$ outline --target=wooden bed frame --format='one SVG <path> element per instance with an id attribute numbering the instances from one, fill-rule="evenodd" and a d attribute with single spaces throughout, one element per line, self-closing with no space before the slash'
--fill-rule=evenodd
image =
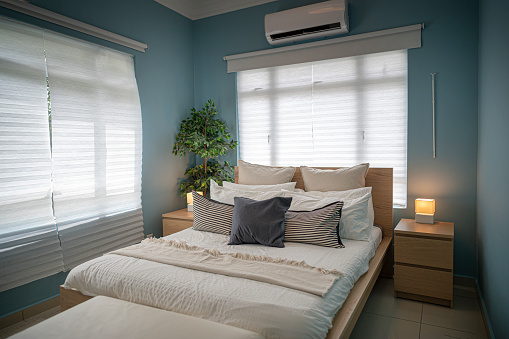
<path id="1" fill-rule="evenodd" d="M 360 277 L 350 292 L 347 298 L 333 320 L 332 327 L 329 331 L 327 337 L 329 339 L 345 339 L 349 337 L 354 327 L 377 279 L 379 275 L 392 278 L 393 274 L 393 250 L 392 246 L 393 230 L 393 172 L 392 168 L 370 168 L 366 177 L 366 186 L 372 186 L 372 195 L 375 214 L 375 224 L 382 227 L 383 238 L 381 243 L 377 249 L 374 256 L 370 261 L 368 271 Z M 66 289 L 60 286 L 60 299 L 61 311 L 64 311 L 93 297 L 83 295 L 80 291 L 73 289 L 72 290 Z M 304 185 L 301 173 L 298 167 L 292 180 L 297 182 L 296 187 L 304 189 Z M 235 177 L 237 182 L 239 168 L 235 167 Z M 318 167 L 321 169 L 338 169 L 331 167 Z"/>

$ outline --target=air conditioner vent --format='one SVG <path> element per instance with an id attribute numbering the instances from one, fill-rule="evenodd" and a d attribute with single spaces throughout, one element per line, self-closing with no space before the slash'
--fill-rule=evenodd
<path id="1" fill-rule="evenodd" d="M 277 34 L 273 34 L 269 36 L 274 40 L 283 39 L 291 37 L 302 36 L 322 32 L 334 30 L 341 29 L 341 22 L 329 24 L 324 25 L 316 26 L 308 28 L 295 30 Z"/>
<path id="2" fill-rule="evenodd" d="M 323 2 L 279 12 L 269 14 L 265 16 L 265 34 L 267 39 L 270 44 L 279 44 L 340 34 L 348 32 L 348 15 L 347 0 L 332 0 Z"/>

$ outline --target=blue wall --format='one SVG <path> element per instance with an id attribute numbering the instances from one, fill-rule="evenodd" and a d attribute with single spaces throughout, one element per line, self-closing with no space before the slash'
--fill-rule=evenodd
<path id="1" fill-rule="evenodd" d="M 62 0 L 32 0 L 34 4 L 146 43 L 151 47 L 145 54 L 131 50 L 4 9 L 0 9 L 1 14 L 130 53 L 135 55 L 136 72 L 142 108 L 143 128 L 143 179 L 142 194 L 146 233 L 161 235 L 161 214 L 186 206 L 177 189 L 177 179 L 194 159 L 179 159 L 171 155 L 173 140 L 180 121 L 192 106 L 202 107 L 208 98 L 214 99 L 233 136 L 237 139 L 235 74 L 226 74 L 226 63 L 222 58 L 227 55 L 271 48 L 264 38 L 263 18 L 265 14 L 316 2 L 322 0 L 284 0 L 192 22 L 151 0 L 68 1 Z M 351 35 L 424 22 L 426 27 L 422 33 L 423 48 L 409 50 L 409 99 L 408 186 L 409 202 L 407 210 L 395 210 L 395 224 L 403 217 L 413 217 L 413 200 L 417 197 L 431 197 L 437 200 L 436 219 L 456 222 L 455 255 L 455 274 L 477 276 L 475 221 L 476 216 L 477 144 L 477 94 L 478 0 L 454 1 L 350 0 L 350 12 Z M 66 276 L 61 273 L 0 294 L 0 317 L 58 294 L 58 286 Z M 431 105 L 430 72 L 437 72 L 437 159 L 432 159 Z M 229 152 L 227 159 L 236 163 L 236 152 Z M 481 274 L 490 266 L 480 263 Z M 480 232 L 481 243 L 488 232 Z M 483 286 L 489 285 L 484 278 Z M 493 291 L 488 286 L 484 291 Z"/>
<path id="2" fill-rule="evenodd" d="M 458 1 L 350 0 L 350 35 L 420 23 L 425 23 L 425 28 L 422 32 L 422 48 L 408 50 L 408 93 L 409 97 L 408 126 L 408 208 L 395 210 L 394 217 L 395 225 L 403 217 L 414 218 L 414 200 L 418 197 L 435 198 L 437 205 L 436 220 L 455 221 L 455 274 L 476 277 L 477 273 L 475 224 L 476 220 L 477 106 L 478 0 Z M 235 74 L 227 74 L 223 56 L 271 48 L 264 36 L 264 15 L 270 13 L 320 1 L 281 0 L 271 3 L 196 21 L 194 28 L 195 105 L 202 105 L 209 97 L 214 99 L 233 136 L 237 139 Z M 438 72 L 436 88 L 437 112 L 437 159 L 432 159 L 431 72 Z M 236 154 L 232 152 L 227 159 L 235 163 Z"/>
<path id="3" fill-rule="evenodd" d="M 479 269 L 479 279 L 481 290 L 495 336 L 499 338 L 506 338 L 509 334 L 508 310 L 509 300 L 509 290 L 507 286 L 509 279 L 509 247 L 507 243 L 509 233 L 507 207 L 509 187 L 509 63 L 509 24 L 506 17 L 509 12 L 509 3 L 505 0 L 485 0 L 480 2 L 479 76 L 479 144 L 478 167 L 478 196 L 477 205 L 478 221 L 477 226 Z"/>
<path id="4" fill-rule="evenodd" d="M 141 103 L 143 127 L 143 169 L 142 199 L 145 228 L 145 234 L 162 235 L 162 218 L 160 214 L 185 207 L 185 200 L 179 196 L 177 189 L 177 178 L 183 174 L 189 162 L 195 159 L 178 159 L 171 154 L 174 139 L 179 123 L 193 105 L 193 59 L 192 55 L 193 25 L 192 21 L 151 0 L 107 0 L 72 1 L 60 0 L 35 0 L 30 3 L 148 44 L 149 48 L 146 53 L 139 52 L 126 48 L 11 11 L 0 7 L 0 14 L 132 54 L 135 59 L 135 68 Z M 66 273 L 61 273 L 0 293 L 0 317 L 30 305 L 58 295 L 60 285 L 65 279 Z"/>

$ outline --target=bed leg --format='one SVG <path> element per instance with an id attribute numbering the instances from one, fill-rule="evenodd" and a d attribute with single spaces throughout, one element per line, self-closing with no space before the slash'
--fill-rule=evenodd
<path id="1" fill-rule="evenodd" d="M 392 279 L 394 274 L 394 264 L 393 266 L 394 260 L 394 256 L 393 245 L 392 243 L 389 247 L 386 255 L 384 264 L 380 273 L 380 277 Z"/>

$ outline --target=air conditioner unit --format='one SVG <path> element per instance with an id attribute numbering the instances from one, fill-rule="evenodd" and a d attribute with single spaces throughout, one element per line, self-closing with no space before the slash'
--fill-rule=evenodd
<path id="1" fill-rule="evenodd" d="M 348 21 L 347 0 L 333 0 L 269 14 L 265 16 L 265 27 L 266 37 L 269 43 L 273 45 L 340 34 L 348 32 Z"/>

